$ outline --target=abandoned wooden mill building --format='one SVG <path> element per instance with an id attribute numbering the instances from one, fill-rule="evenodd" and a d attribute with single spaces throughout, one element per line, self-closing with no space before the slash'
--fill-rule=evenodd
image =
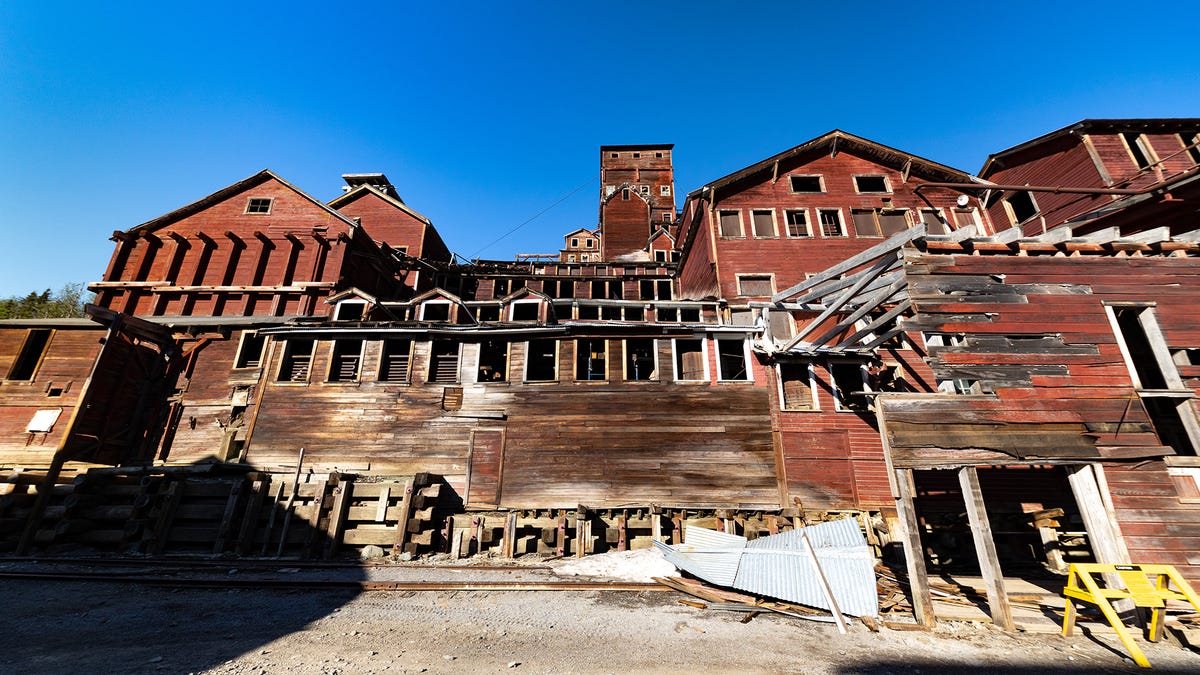
<path id="1" fill-rule="evenodd" d="M 1200 427 L 1195 400 L 1200 374 L 1200 320 L 1191 306 L 1200 278 L 1200 119 L 1085 120 L 990 156 L 977 176 L 842 131 L 830 132 L 676 197 L 671 145 L 602 145 L 598 222 L 569 231 L 556 253 L 464 262 L 382 174 L 347 174 L 342 194 L 325 203 L 265 170 L 153 220 L 113 234 L 114 252 L 85 319 L 0 321 L 0 464 L 6 475 L 0 506 L 0 549 L 45 555 L 80 544 L 108 551 L 319 555 L 370 543 L 408 552 L 582 554 L 679 540 L 690 523 L 754 537 L 829 517 L 854 515 L 882 556 L 907 564 L 918 619 L 934 621 L 924 580 L 931 571 L 978 570 L 988 584 L 989 610 L 998 624 L 1011 627 L 1002 577 L 1061 571 L 1069 561 L 1168 563 L 1200 582 Z M 283 505 L 308 527 L 288 533 Z"/>

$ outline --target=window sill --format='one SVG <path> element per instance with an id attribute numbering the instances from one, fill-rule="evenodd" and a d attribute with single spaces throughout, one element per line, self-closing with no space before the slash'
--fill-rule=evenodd
<path id="1" fill-rule="evenodd" d="M 815 413 L 824 412 L 820 409 L 813 408 L 799 409 L 795 409 L 781 408 L 779 412 L 792 413 Z"/>

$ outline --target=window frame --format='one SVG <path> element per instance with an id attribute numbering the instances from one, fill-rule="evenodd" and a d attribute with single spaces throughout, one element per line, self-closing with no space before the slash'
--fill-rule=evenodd
<path id="1" fill-rule="evenodd" d="M 392 384 L 411 383 L 412 377 L 413 358 L 415 351 L 416 340 L 409 338 L 382 338 L 381 343 L 379 364 L 376 370 L 376 381 L 381 383 Z M 406 341 L 408 345 L 404 374 L 402 379 L 384 379 L 384 369 L 388 362 L 389 351 L 388 344 L 402 341 Z"/>
<path id="2" fill-rule="evenodd" d="M 711 381 L 711 377 L 709 359 L 709 340 L 705 337 L 693 337 L 689 338 L 672 338 L 671 343 L 672 365 L 672 381 L 678 383 L 707 383 Z M 680 373 L 680 358 L 681 354 L 678 350 L 678 342 L 682 340 L 689 341 L 698 341 L 701 346 L 701 358 L 703 366 L 703 377 L 700 379 L 682 379 Z"/>
<path id="3" fill-rule="evenodd" d="M 611 374 L 610 370 L 611 364 L 611 350 L 608 338 L 596 338 L 580 337 L 574 339 L 575 354 L 574 373 L 574 380 L 577 382 L 596 383 L 605 383 L 610 381 Z M 591 368 L 589 367 L 587 373 L 588 377 L 580 377 L 580 369 L 582 361 L 581 356 L 581 343 L 587 342 L 590 343 L 598 340 L 603 346 L 604 361 L 602 377 L 598 378 L 591 378 Z"/>
<path id="4" fill-rule="evenodd" d="M 367 340 L 360 338 L 336 338 L 331 340 L 324 383 L 331 384 L 355 384 L 361 381 L 365 357 Z M 346 379 L 335 379 L 334 374 L 338 365 L 338 349 L 339 343 L 348 343 L 351 342 L 359 342 L 359 348 L 353 377 Z"/>
<path id="5" fill-rule="evenodd" d="M 420 308 L 418 321 L 440 322 L 453 323 L 454 319 L 454 314 L 453 307 L 454 303 L 449 300 L 439 299 L 441 300 L 430 300 L 420 303 Z M 430 319 L 426 318 L 426 308 L 431 305 L 445 305 L 447 309 L 446 319 Z"/>
<path id="6" fill-rule="evenodd" d="M 742 217 L 742 209 L 717 209 L 717 234 L 720 239 L 745 239 L 745 229 Z M 738 230 L 737 234 L 725 234 L 723 225 L 724 223 L 723 215 L 733 214 L 737 216 L 737 222 Z"/>
<path id="7" fill-rule="evenodd" d="M 463 342 L 455 340 L 434 338 L 429 340 L 428 364 L 427 365 L 425 382 L 429 384 L 440 385 L 452 385 L 460 383 L 462 378 L 462 352 Z M 447 343 L 454 344 L 456 348 L 455 355 L 455 377 L 451 380 L 437 380 L 435 377 L 437 370 L 437 363 L 435 351 L 435 346 L 439 343 Z"/>
<path id="8" fill-rule="evenodd" d="M 313 338 L 301 338 L 297 339 L 284 340 L 284 346 L 275 379 L 275 384 L 283 384 L 308 385 L 312 380 L 312 368 L 318 341 Z M 289 366 L 299 354 L 293 349 L 295 345 L 306 341 L 310 343 L 308 354 L 308 364 L 305 371 L 305 376 L 302 380 L 291 377 L 284 378 L 284 372 L 293 370 Z"/>
<path id="9" fill-rule="evenodd" d="M 235 353 L 235 357 L 233 367 L 234 370 L 243 370 L 258 369 L 262 368 L 267 352 L 267 336 L 263 335 L 259 335 L 257 330 L 243 330 L 240 335 L 238 347 Z M 245 351 L 248 338 L 261 340 L 257 361 L 258 365 L 241 365 L 249 359 L 243 358 L 247 355 Z"/>
<path id="10" fill-rule="evenodd" d="M 715 336 L 713 341 L 717 352 L 716 365 L 718 382 L 739 383 L 754 383 L 754 377 L 753 370 L 751 366 L 751 358 L 750 341 L 746 335 L 743 335 L 739 338 Z M 743 364 L 745 375 L 745 379 L 730 379 L 725 377 L 721 361 L 721 342 L 736 342 L 741 342 Z"/>
<path id="11" fill-rule="evenodd" d="M 475 367 L 476 375 L 475 379 L 477 383 L 486 384 L 505 384 L 509 382 L 511 377 L 511 368 L 512 342 L 507 340 L 480 340 L 478 343 L 478 350 Z M 483 359 L 485 345 L 499 343 L 504 345 L 503 366 L 503 371 L 500 379 L 480 379 L 481 371 L 484 366 Z"/>
<path id="12" fill-rule="evenodd" d="M 883 194 L 892 194 L 893 192 L 889 177 L 885 174 L 852 174 L 852 181 L 856 194 L 872 195 Z M 882 180 L 884 190 L 862 190 L 859 184 L 860 178 L 878 178 Z"/>
<path id="13" fill-rule="evenodd" d="M 248 215 L 271 215 L 273 208 L 274 197 L 248 197 L 244 213 Z"/>
<path id="14" fill-rule="evenodd" d="M 944 209 L 937 207 L 931 208 L 927 207 L 916 210 L 920 217 L 920 222 L 926 226 L 926 232 L 929 234 L 935 234 L 941 236 L 946 235 L 954 231 L 950 223 L 950 219 L 946 218 Z M 934 233 L 929 229 L 931 226 L 925 219 L 926 214 L 931 214 L 939 227 L 943 228 L 945 232 Z"/>
<path id="15" fill-rule="evenodd" d="M 11 382 L 32 382 L 36 380 L 38 373 L 44 362 L 57 331 L 53 329 L 43 328 L 28 328 L 14 359 L 8 369 L 4 381 Z M 44 334 L 45 338 L 39 353 L 29 369 L 29 376 L 25 378 L 15 378 L 11 376 L 18 366 L 33 360 L 32 355 L 27 355 L 27 349 L 31 348 L 31 339 L 35 333 Z"/>
<path id="16" fill-rule="evenodd" d="M 750 229 L 752 238 L 757 239 L 778 239 L 778 230 L 775 207 L 768 209 L 750 209 L 750 216 L 751 225 Z M 770 234 L 759 234 L 757 226 L 756 214 L 769 214 L 770 218 Z"/>
<path id="17" fill-rule="evenodd" d="M 537 384 L 558 383 L 560 379 L 561 340 L 545 338 L 541 339 L 529 340 L 524 341 L 524 352 L 522 366 L 521 380 L 523 384 Z M 552 360 L 552 365 L 553 375 L 552 379 L 540 380 L 533 380 L 529 379 L 529 365 L 531 361 L 530 356 L 531 353 L 530 346 L 533 342 L 547 341 L 553 343 L 554 350 Z"/>
<path id="18" fill-rule="evenodd" d="M 769 297 L 774 296 L 776 292 L 776 280 L 774 271 L 769 273 L 735 273 L 735 284 L 738 297 Z M 771 290 L 769 294 L 763 295 L 748 295 L 743 292 L 742 280 L 747 278 L 762 279 L 768 280 L 770 285 Z"/>
<path id="19" fill-rule="evenodd" d="M 810 404 L 809 408 L 796 408 L 788 407 L 788 400 L 785 393 L 784 380 L 782 370 L 784 365 L 800 365 L 793 362 L 785 363 L 781 362 L 775 364 L 777 387 L 777 393 L 779 400 L 780 410 L 786 412 L 820 412 L 819 398 L 817 394 L 815 364 L 810 361 L 803 364 L 807 376 Z"/>
<path id="20" fill-rule="evenodd" d="M 1138 132 L 1127 132 L 1118 134 L 1138 172 L 1151 169 L 1160 163 L 1161 161 L 1145 134 Z M 1138 160 L 1139 153 L 1146 164 Z"/>
<path id="21" fill-rule="evenodd" d="M 817 207 L 816 211 L 819 228 L 822 238 L 847 238 L 849 237 L 846 225 L 846 221 L 842 215 L 842 210 L 840 207 L 830 208 Z M 841 233 L 835 235 L 825 234 L 824 223 L 821 218 L 824 213 L 835 213 Z"/>
<path id="22" fill-rule="evenodd" d="M 788 184 L 790 193 L 795 194 L 824 194 L 827 192 L 824 180 L 823 174 L 788 174 Z M 797 190 L 794 178 L 815 178 L 819 189 L 815 191 L 811 190 Z"/>
<path id="23" fill-rule="evenodd" d="M 670 185 L 660 185 L 660 196 L 667 197 L 671 196 L 672 189 Z"/>
<path id="24" fill-rule="evenodd" d="M 531 306 L 535 306 L 535 317 L 532 321 L 540 323 L 542 316 L 541 307 L 542 301 L 537 299 L 520 299 L 510 302 L 506 312 L 508 321 L 512 322 L 521 321 L 531 321 L 530 319 L 515 319 L 516 309 L 518 305 L 525 307 Z"/>
<path id="25" fill-rule="evenodd" d="M 864 406 L 861 411 L 843 404 L 844 397 L 834 372 L 834 366 L 857 366 L 861 381 L 862 388 L 856 391 L 863 392 L 871 392 L 866 364 L 856 360 L 840 359 L 829 359 L 824 366 L 829 377 L 829 383 L 833 392 L 834 408 L 836 412 L 858 413 L 867 411 L 870 406 L 870 402 L 864 398 Z"/>
<path id="26" fill-rule="evenodd" d="M 1003 208 L 1012 226 L 1017 227 L 1033 220 L 1041 213 L 1041 209 L 1031 191 L 1014 191 L 1013 196 L 1000 199 Z M 1025 195 L 1028 199 L 1033 209 L 1032 214 L 1022 220 L 1018 220 L 1017 215 L 1011 202 L 1018 195 Z"/>
<path id="27" fill-rule="evenodd" d="M 627 382 L 655 382 L 661 380 L 661 375 L 658 350 L 659 347 L 657 338 L 626 338 L 621 340 L 622 354 L 622 381 Z M 629 343 L 635 340 L 650 342 L 651 348 L 651 356 L 653 368 L 651 377 L 632 379 L 629 378 L 630 357 Z"/>
<path id="28" fill-rule="evenodd" d="M 812 225 L 808 216 L 808 208 L 803 207 L 799 208 L 790 208 L 784 210 L 784 218 L 786 238 L 793 239 L 809 239 L 813 238 L 813 234 Z M 800 213 L 804 220 L 803 224 L 806 234 L 798 235 L 792 233 L 792 224 L 790 218 L 791 214 Z"/>
<path id="29" fill-rule="evenodd" d="M 368 303 L 364 300 L 348 300 L 340 301 L 335 305 L 333 319 L 335 321 L 362 321 L 366 319 L 367 313 L 367 307 Z M 361 316 L 357 319 L 345 319 L 340 316 L 344 307 L 361 306 Z"/>

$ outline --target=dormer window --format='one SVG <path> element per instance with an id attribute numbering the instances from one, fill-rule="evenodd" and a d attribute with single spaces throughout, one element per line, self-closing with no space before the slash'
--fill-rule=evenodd
<path id="1" fill-rule="evenodd" d="M 245 212 L 248 214 L 270 214 L 273 200 L 272 198 L 249 198 Z"/>
<path id="2" fill-rule="evenodd" d="M 366 303 L 359 301 L 345 301 L 337 304 L 334 319 L 336 321 L 361 321 L 365 317 Z"/>
<path id="3" fill-rule="evenodd" d="M 444 302 L 435 301 L 424 303 L 421 307 L 421 321 L 438 322 L 445 322 L 450 320 L 450 313 L 451 303 L 447 301 Z"/>

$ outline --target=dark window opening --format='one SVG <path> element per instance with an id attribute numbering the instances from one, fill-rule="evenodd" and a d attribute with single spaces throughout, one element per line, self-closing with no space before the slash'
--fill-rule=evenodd
<path id="1" fill-rule="evenodd" d="M 706 379 L 705 372 L 705 364 L 703 346 L 703 339 L 676 339 L 674 345 L 674 351 L 676 379 L 682 381 L 701 381 Z"/>
<path id="2" fill-rule="evenodd" d="M 333 346 L 328 381 L 333 382 L 345 382 L 354 381 L 358 379 L 362 356 L 363 340 L 335 340 Z"/>
<path id="3" fill-rule="evenodd" d="M 539 321 L 539 309 L 540 303 L 536 302 L 517 302 L 512 304 L 512 321 Z"/>
<path id="4" fill-rule="evenodd" d="M 578 320 L 599 320 L 600 316 L 600 311 L 598 306 L 590 305 L 581 305 L 578 309 Z"/>
<path id="5" fill-rule="evenodd" d="M 556 342 L 552 340 L 534 340 L 527 343 L 526 364 L 525 382 L 545 382 L 557 380 L 557 361 Z"/>
<path id="6" fill-rule="evenodd" d="M 450 315 L 450 303 L 444 302 L 431 302 L 423 305 L 422 316 L 422 321 L 437 322 L 444 322 L 449 321 Z"/>
<path id="7" fill-rule="evenodd" d="M 1137 374 L 1142 389 L 1167 389 L 1168 385 L 1154 354 L 1152 347 L 1140 320 L 1141 308 L 1116 309 L 1117 321 Z"/>
<path id="8" fill-rule="evenodd" d="M 434 383 L 452 383 L 457 381 L 458 375 L 459 344 L 451 341 L 443 340 L 436 340 L 431 343 L 431 351 L 428 381 Z"/>
<path id="9" fill-rule="evenodd" d="M 820 176 L 789 176 L 790 184 L 792 193 L 819 193 L 823 192 Z"/>
<path id="10" fill-rule="evenodd" d="M 405 339 L 388 339 L 383 341 L 383 350 L 380 363 L 379 380 L 386 382 L 409 382 L 412 345 L 412 341 Z"/>
<path id="11" fill-rule="evenodd" d="M 818 209 L 818 217 L 821 227 L 822 235 L 827 237 L 844 236 L 840 212 L 835 209 Z"/>
<path id="12" fill-rule="evenodd" d="M 633 158 L 636 159 L 640 158 L 640 152 L 633 152 L 632 155 Z"/>
<path id="13" fill-rule="evenodd" d="M 614 152 L 612 153 L 610 153 L 610 158 L 618 158 L 618 153 Z"/>
<path id="14" fill-rule="evenodd" d="M 7 376 L 7 380 L 25 381 L 32 380 L 45 353 L 52 333 L 51 329 L 30 329 L 27 333 L 21 347 L 20 351 Z"/>
<path id="15" fill-rule="evenodd" d="M 56 397 L 61 397 L 65 389 L 61 387 L 52 387 L 47 390 L 47 397 L 53 398 Z"/>
<path id="16" fill-rule="evenodd" d="M 1180 406 L 1191 406 L 1190 400 L 1170 397 L 1142 397 L 1142 401 L 1150 418 L 1155 431 L 1163 443 L 1169 446 L 1179 455 L 1192 456 L 1197 454 L 1183 423 Z"/>
<path id="17" fill-rule="evenodd" d="M 630 198 L 630 190 L 629 188 L 625 188 L 623 189 L 622 190 L 622 200 L 628 201 Z"/>
<path id="18" fill-rule="evenodd" d="M 659 249 L 654 251 L 654 260 L 657 262 L 666 262 L 669 260 L 668 251 Z"/>
<path id="19" fill-rule="evenodd" d="M 783 396 L 782 410 L 813 410 L 812 382 L 809 365 L 805 363 L 780 363 L 779 370 Z"/>
<path id="20" fill-rule="evenodd" d="M 639 299 L 644 300 L 654 300 L 654 292 L 655 288 L 653 280 L 641 280 L 639 283 Z"/>
<path id="21" fill-rule="evenodd" d="M 867 398 L 861 394 L 865 389 L 862 366 L 856 363 L 831 363 L 829 369 L 834 384 L 836 398 L 840 409 L 844 410 L 861 411 L 867 410 L 869 403 Z"/>
<path id="22" fill-rule="evenodd" d="M 1038 210 L 1034 201 L 1030 193 L 1026 192 L 1017 192 L 1004 201 L 1009 204 L 1016 225 L 1022 223 L 1037 215 Z"/>
<path id="23" fill-rule="evenodd" d="M 1195 163 L 1200 163 L 1200 133 L 1191 131 L 1179 133 L 1182 144 L 1188 149 L 1186 151 L 1191 160 Z"/>
<path id="24" fill-rule="evenodd" d="M 501 308 L 496 305 L 477 306 L 475 309 L 477 320 L 481 322 L 488 321 L 500 321 Z"/>
<path id="25" fill-rule="evenodd" d="M 701 323 L 701 312 L 699 308 L 680 308 L 680 321 L 684 323 Z"/>
<path id="26" fill-rule="evenodd" d="M 265 337 L 253 332 L 247 332 L 243 334 L 242 341 L 235 362 L 234 368 L 256 368 L 261 367 L 263 355 L 265 347 Z"/>
<path id="27" fill-rule="evenodd" d="M 745 354 L 745 342 L 741 340 L 718 339 L 717 342 L 719 371 L 721 380 L 744 381 L 749 380 L 749 374 Z"/>
<path id="28" fill-rule="evenodd" d="M 673 286 L 671 280 L 658 280 L 656 283 L 656 292 L 658 300 L 668 300 L 672 299 L 673 293 Z"/>
<path id="29" fill-rule="evenodd" d="M 1152 162 L 1147 153 L 1142 145 L 1142 138 L 1141 134 L 1133 133 L 1123 133 L 1122 136 L 1125 140 L 1130 153 L 1136 165 L 1140 169 L 1144 169 L 1151 166 Z"/>
<path id="30" fill-rule="evenodd" d="M 656 310 L 656 321 L 661 322 L 678 322 L 679 320 L 678 310 L 676 308 L 658 307 Z"/>
<path id="31" fill-rule="evenodd" d="M 630 306 L 625 308 L 624 309 L 624 320 L 629 321 L 644 321 L 644 307 L 640 306 Z"/>
<path id="32" fill-rule="evenodd" d="M 854 179 L 856 190 L 861 193 L 884 193 L 889 192 L 886 181 L 884 176 L 878 175 L 872 175 L 868 176 L 855 176 Z"/>
<path id="33" fill-rule="evenodd" d="M 478 382 L 502 382 L 507 381 L 508 361 L 508 342 L 487 341 L 480 344 L 480 350 L 478 376 Z"/>
<path id="34" fill-rule="evenodd" d="M 492 297 L 498 299 L 506 296 L 510 293 L 511 279 L 495 279 L 494 282 Z"/>
<path id="35" fill-rule="evenodd" d="M 622 311 L 620 306 L 606 306 L 601 309 L 601 318 L 604 320 L 618 321 L 622 320 Z"/>
<path id="36" fill-rule="evenodd" d="M 286 340 L 285 347 L 278 378 L 278 381 L 304 382 L 308 380 L 312 359 L 312 353 L 316 342 L 311 339 Z"/>
<path id="37" fill-rule="evenodd" d="M 634 339 L 625 341 L 625 379 L 631 381 L 645 381 L 655 379 L 657 372 L 657 362 L 654 339 Z"/>
<path id="38" fill-rule="evenodd" d="M 344 302 L 337 305 L 335 320 L 342 321 L 361 321 L 365 315 L 366 304 L 359 302 Z"/>
<path id="39" fill-rule="evenodd" d="M 788 237 L 807 237 L 811 236 L 807 220 L 806 212 L 802 210 L 790 210 L 785 212 L 785 218 L 788 230 Z"/>
<path id="40" fill-rule="evenodd" d="M 251 214 L 268 214 L 271 212 L 272 198 L 250 198 L 247 205 L 246 213 Z"/>
<path id="41" fill-rule="evenodd" d="M 606 341 L 598 339 L 581 339 L 576 341 L 576 379 L 582 381 L 592 381 L 603 380 L 607 379 Z"/>
<path id="42" fill-rule="evenodd" d="M 728 237 L 737 237 L 741 236 L 741 230 L 739 213 L 736 211 L 721 211 L 719 214 L 719 232 L 721 236 Z"/>

